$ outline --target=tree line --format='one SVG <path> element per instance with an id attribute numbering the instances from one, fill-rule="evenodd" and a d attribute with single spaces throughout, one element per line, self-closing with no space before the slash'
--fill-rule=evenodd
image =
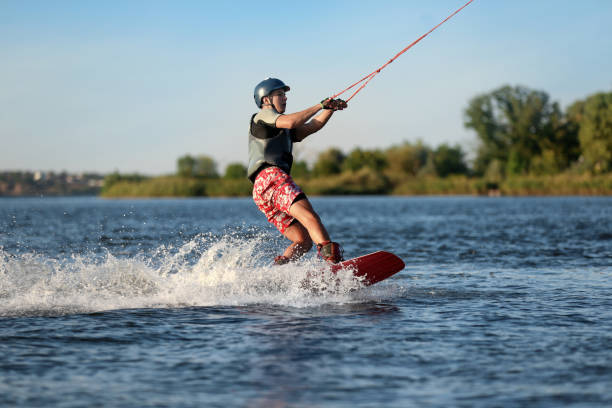
<path id="1" fill-rule="evenodd" d="M 364 168 L 379 172 L 389 169 L 415 176 L 424 175 L 432 175 L 443 177 L 453 174 L 468 174 L 469 170 L 465 160 L 465 154 L 460 146 L 450 146 L 444 143 L 434 150 L 420 142 L 413 144 L 406 142 L 400 145 L 392 147 L 386 150 L 364 150 L 357 147 L 345 155 L 339 148 L 331 148 L 319 154 L 315 163 L 311 166 L 304 160 L 295 161 L 292 168 L 292 176 L 296 178 L 312 178 L 336 175 L 345 172 L 356 172 Z M 184 155 L 177 160 L 177 175 L 181 177 L 215 179 L 235 179 L 246 178 L 247 170 L 245 165 L 238 162 L 230 163 L 222 175 L 218 172 L 215 160 L 209 156 L 203 155 L 198 156 Z"/>

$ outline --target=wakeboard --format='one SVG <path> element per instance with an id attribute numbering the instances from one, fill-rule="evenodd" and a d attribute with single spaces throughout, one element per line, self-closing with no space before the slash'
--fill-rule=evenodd
<path id="1" fill-rule="evenodd" d="M 348 270 L 352 272 L 355 277 L 359 278 L 362 284 L 369 286 L 386 279 L 398 272 L 402 270 L 405 266 L 404 262 L 397 256 L 389 252 L 383 251 L 378 251 L 369 254 L 344 261 L 340 263 L 331 265 L 331 270 L 334 274 L 341 270 Z"/>

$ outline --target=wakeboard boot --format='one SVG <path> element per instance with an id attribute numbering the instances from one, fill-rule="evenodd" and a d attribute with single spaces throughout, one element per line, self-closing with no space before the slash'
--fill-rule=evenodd
<path id="1" fill-rule="evenodd" d="M 333 264 L 338 263 L 344 261 L 343 254 L 343 249 L 338 243 L 329 241 L 324 241 L 324 242 L 317 244 L 318 255 L 326 261 Z"/>

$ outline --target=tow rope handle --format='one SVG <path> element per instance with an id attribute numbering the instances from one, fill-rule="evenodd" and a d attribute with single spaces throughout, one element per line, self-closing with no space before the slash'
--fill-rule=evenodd
<path id="1" fill-rule="evenodd" d="M 406 47 L 398 53 L 392 58 L 380 67 L 371 73 L 367 75 L 361 79 L 340 92 L 332 96 L 331 98 L 334 99 L 351 89 L 362 82 L 365 82 L 345 101 L 348 102 L 369 83 L 379 72 L 390 64 L 401 55 L 407 51 L 440 26 L 457 14 L 467 6 L 474 1 L 470 0 L 454 12 L 441 22 Z"/>

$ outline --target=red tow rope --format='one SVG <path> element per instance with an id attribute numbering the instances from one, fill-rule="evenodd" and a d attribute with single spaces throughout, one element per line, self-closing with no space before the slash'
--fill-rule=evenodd
<path id="1" fill-rule="evenodd" d="M 345 92 L 362 82 L 365 81 L 346 101 L 347 102 L 349 101 L 360 91 L 383 69 L 408 50 L 436 29 L 458 13 L 474 0 L 470 0 L 460 8 L 450 15 L 444 20 L 402 50 L 387 62 L 379 68 L 355 83 L 351 85 L 342 91 L 338 93 L 331 97 L 333 100 Z"/>

